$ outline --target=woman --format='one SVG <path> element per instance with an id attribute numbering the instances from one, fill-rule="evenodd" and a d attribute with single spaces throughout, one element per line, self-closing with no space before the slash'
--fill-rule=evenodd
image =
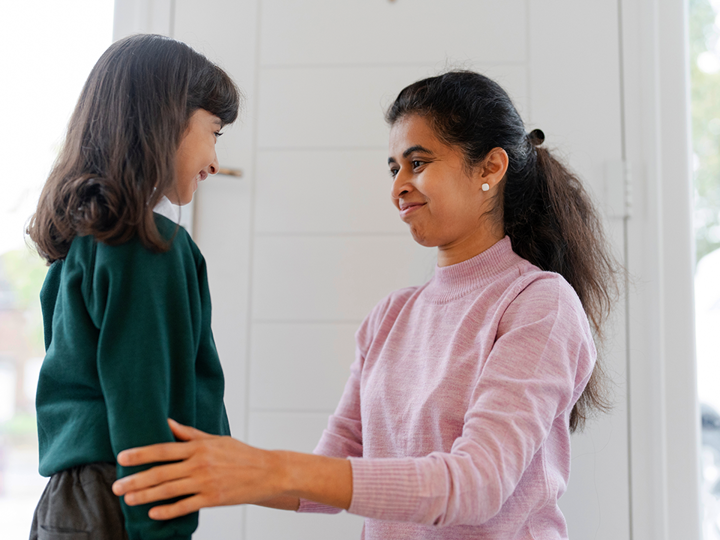
<path id="1" fill-rule="evenodd" d="M 184 495 L 193 496 L 151 511 L 152 518 L 165 519 L 206 506 L 247 503 L 312 512 L 335 512 L 342 508 L 366 517 L 364 538 L 567 538 L 565 522 L 557 503 L 569 480 L 570 432 L 582 426 L 591 411 L 605 408 L 592 331 L 599 337 L 610 307 L 617 269 L 604 238 L 598 215 L 578 179 L 541 147 L 544 136 L 538 129 L 528 134 L 508 95 L 493 81 L 473 72 L 455 71 L 405 87 L 389 110 L 392 200 L 418 244 L 438 247 L 438 269 L 428 284 L 394 292 L 375 307 L 357 332 L 357 356 L 341 401 L 313 455 L 256 449 L 229 438 L 213 437 L 171 422 L 175 435 L 187 442 L 126 451 L 118 457 L 122 464 L 178 461 L 116 482 L 114 491 L 132 505 Z"/>

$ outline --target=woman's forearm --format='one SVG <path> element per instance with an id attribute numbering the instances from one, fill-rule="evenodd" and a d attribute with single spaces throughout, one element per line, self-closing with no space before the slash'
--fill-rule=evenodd
<path id="1" fill-rule="evenodd" d="M 352 498 L 352 468 L 349 460 L 287 451 L 268 451 L 249 446 L 235 439 L 210 435 L 170 420 L 170 426 L 175 436 L 185 442 L 160 444 L 123 451 L 118 456 L 118 462 L 125 467 L 162 462 L 167 463 L 116 481 L 113 487 L 115 495 L 124 496 L 127 504 L 132 506 L 180 497 L 187 497 L 171 504 L 152 508 L 149 515 L 154 519 L 169 519 L 211 506 L 242 504 L 255 504 L 297 511 L 300 497 L 342 509 L 348 509 Z"/>
<path id="2" fill-rule="evenodd" d="M 287 451 L 275 451 L 283 464 L 283 492 L 287 496 L 307 499 L 324 504 L 347 510 L 350 506 L 352 498 L 352 468 L 349 460 Z"/>
<path id="3" fill-rule="evenodd" d="M 267 500 L 255 503 L 256 505 L 275 509 L 294 511 L 298 510 L 300 504 L 300 500 L 298 497 L 288 496 L 279 496 Z"/>

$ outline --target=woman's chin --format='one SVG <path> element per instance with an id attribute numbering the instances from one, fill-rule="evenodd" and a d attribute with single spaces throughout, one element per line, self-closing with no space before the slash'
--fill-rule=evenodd
<path id="1" fill-rule="evenodd" d="M 439 244 L 436 239 L 433 238 L 422 232 L 411 227 L 410 230 L 412 236 L 416 243 L 424 247 L 437 247 Z"/>

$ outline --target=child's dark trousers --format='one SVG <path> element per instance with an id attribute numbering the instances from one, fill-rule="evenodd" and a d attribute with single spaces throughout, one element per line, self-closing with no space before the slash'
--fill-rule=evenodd
<path id="1" fill-rule="evenodd" d="M 112 463 L 92 463 L 61 471 L 51 477 L 35 511 L 29 540 L 128 540 L 124 524 L 124 519 L 118 497 L 112 493 L 111 487 L 116 478 L 116 465 Z"/>

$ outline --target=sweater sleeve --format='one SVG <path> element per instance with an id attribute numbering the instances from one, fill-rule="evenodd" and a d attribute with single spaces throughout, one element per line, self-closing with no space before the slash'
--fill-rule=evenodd
<path id="1" fill-rule="evenodd" d="M 376 459 L 351 458 L 353 477 L 353 495 L 349 512 L 371 518 L 437 525 L 480 525 L 494 517 L 517 487 L 522 477 L 556 422 L 567 424 L 569 412 L 590 378 L 595 357 L 595 350 L 585 315 L 574 292 L 562 280 L 551 279 L 534 282 L 517 296 L 502 316 L 495 342 L 475 383 L 469 407 L 465 415 L 462 433 L 454 442 L 450 452 L 434 452 L 425 457 Z"/>
<path id="2" fill-rule="evenodd" d="M 196 391 L 194 366 L 197 355 L 201 330 L 201 306 L 196 262 L 186 239 L 176 238 L 170 250 L 164 253 L 153 253 L 134 241 L 112 247 L 98 243 L 92 281 L 87 283 L 86 300 L 99 331 L 97 362 L 99 380 L 106 405 L 110 440 L 114 455 L 128 448 L 175 440 L 166 421 L 172 410 L 175 419 L 184 424 L 196 425 Z M 165 522 L 151 520 L 147 514 L 152 505 L 130 507 L 121 502 L 130 540 L 163 539 L 189 539 L 199 523 L 197 513 Z M 149 468 L 149 466 L 128 468 L 117 465 L 118 478 Z"/>

